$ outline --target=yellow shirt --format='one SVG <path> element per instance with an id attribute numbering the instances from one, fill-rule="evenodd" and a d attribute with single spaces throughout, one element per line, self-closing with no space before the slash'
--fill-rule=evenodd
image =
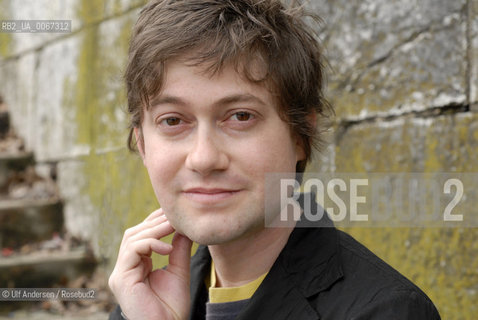
<path id="1" fill-rule="evenodd" d="M 251 298 L 254 293 L 260 285 L 266 276 L 267 272 L 261 276 L 254 280 L 244 285 L 237 287 L 222 287 L 216 288 L 216 276 L 215 269 L 213 261 L 211 263 L 211 269 L 209 281 L 209 303 L 221 303 L 237 301 L 241 300 L 245 300 Z"/>

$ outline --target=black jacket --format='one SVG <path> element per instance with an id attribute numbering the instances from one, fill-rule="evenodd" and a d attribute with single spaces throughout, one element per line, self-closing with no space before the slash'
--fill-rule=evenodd
<path id="1" fill-rule="evenodd" d="M 266 277 L 238 318 L 238 320 L 279 320 L 283 319 L 300 320 L 325 319 L 334 320 L 373 320 L 377 319 L 396 320 L 410 319 L 423 320 L 441 319 L 432 302 L 420 289 L 350 236 L 332 226 L 324 227 L 302 228 L 304 223 L 300 222 L 291 235 L 287 244 L 280 254 Z M 191 261 L 191 295 L 192 303 L 190 320 L 205 320 L 205 306 L 208 295 L 204 280 L 210 269 L 210 255 L 207 247 L 200 246 Z M 109 319 L 121 319 L 118 307 Z"/>
<path id="2" fill-rule="evenodd" d="M 323 319 L 346 320 L 373 319 L 413 319 L 422 320 L 441 319 L 432 302 L 421 290 L 400 274 L 347 234 L 332 227 L 326 228 L 296 228 L 291 235 L 290 239 L 261 285 L 254 294 L 245 310 L 239 315 L 238 320 L 261 319 L 265 320 L 298 319 L 302 320 Z M 207 247 L 200 247 L 192 260 L 191 288 L 192 306 L 191 320 L 204 319 L 207 291 L 203 280 L 210 270 L 210 257 Z"/>

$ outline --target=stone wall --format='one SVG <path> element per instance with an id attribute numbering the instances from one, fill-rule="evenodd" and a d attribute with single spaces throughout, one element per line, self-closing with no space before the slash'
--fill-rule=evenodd
<path id="1" fill-rule="evenodd" d="M 309 6 L 323 17 L 324 23 L 320 32 L 330 66 L 328 93 L 337 113 L 330 147 L 311 164 L 310 171 L 355 172 L 477 172 L 478 166 L 478 0 L 369 0 L 365 1 L 327 0 L 312 0 Z M 0 34 L 0 92 L 10 107 L 16 129 L 24 138 L 27 146 L 44 166 L 56 165 L 62 194 L 66 201 L 66 223 L 70 232 L 92 240 L 99 256 L 114 260 L 123 230 L 141 220 L 158 206 L 140 160 L 125 150 L 127 128 L 124 89 L 121 79 L 125 63 L 129 33 L 143 1 L 109 0 L 99 1 L 77 0 L 53 1 L 41 0 L 0 0 L 0 19 L 72 19 L 73 31 L 68 34 Z M 355 228 L 348 231 L 421 287 L 437 305 L 443 319 L 472 319 L 478 312 L 478 231 L 474 228 Z"/>
<path id="2" fill-rule="evenodd" d="M 337 112 L 331 147 L 321 156 L 322 164 L 315 162 L 311 171 L 356 172 L 476 172 L 478 168 L 478 41 L 478 0 L 425 0 L 421 1 L 403 0 L 398 1 L 380 0 L 360 1 L 318 0 L 313 2 L 313 8 L 321 14 L 325 22 L 322 36 L 332 72 L 329 77 L 329 96 Z M 478 229 L 466 228 L 353 228 L 346 230 L 419 285 L 435 302 L 443 319 L 474 319 L 478 310 Z"/>
<path id="3" fill-rule="evenodd" d="M 0 19 L 59 19 L 72 21 L 72 32 L 67 34 L 51 33 L 0 33 L 0 91 L 9 106 L 17 132 L 24 138 L 27 148 L 33 151 L 41 169 L 56 166 L 62 196 L 65 201 L 65 223 L 71 233 L 82 238 L 91 240 L 98 255 L 103 258 L 115 257 L 122 232 L 126 227 L 137 223 L 158 206 L 142 163 L 137 157 L 126 150 L 127 122 L 125 95 L 122 76 L 125 65 L 130 31 L 136 19 L 139 10 L 145 1 L 91 1 L 87 0 L 47 1 L 15 1 L 1 0 L 0 5 Z"/>

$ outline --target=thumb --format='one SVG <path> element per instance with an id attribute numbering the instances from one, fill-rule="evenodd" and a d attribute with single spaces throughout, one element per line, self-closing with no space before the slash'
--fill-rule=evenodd
<path id="1" fill-rule="evenodd" d="M 176 232 L 173 238 L 172 243 L 173 249 L 169 256 L 169 264 L 167 270 L 185 279 L 189 280 L 192 242 L 189 238 Z"/>

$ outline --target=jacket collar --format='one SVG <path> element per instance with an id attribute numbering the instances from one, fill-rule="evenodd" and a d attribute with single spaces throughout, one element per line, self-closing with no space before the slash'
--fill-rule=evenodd
<path id="1" fill-rule="evenodd" d="M 338 232 L 334 227 L 320 228 L 314 228 L 309 225 L 304 227 L 300 221 L 292 233 L 287 244 L 279 256 L 276 263 L 281 263 L 288 274 L 290 274 L 296 286 L 305 297 L 309 297 L 328 288 L 343 276 L 342 267 L 339 255 L 339 250 Z"/>
<path id="2" fill-rule="evenodd" d="M 189 319 L 192 320 L 201 319 L 201 320 L 205 319 L 206 307 L 206 303 L 208 299 L 208 294 L 205 282 L 206 277 L 210 271 L 211 259 L 208 247 L 200 245 L 191 260 L 190 271 L 191 271 L 190 278 L 191 310 Z"/>

